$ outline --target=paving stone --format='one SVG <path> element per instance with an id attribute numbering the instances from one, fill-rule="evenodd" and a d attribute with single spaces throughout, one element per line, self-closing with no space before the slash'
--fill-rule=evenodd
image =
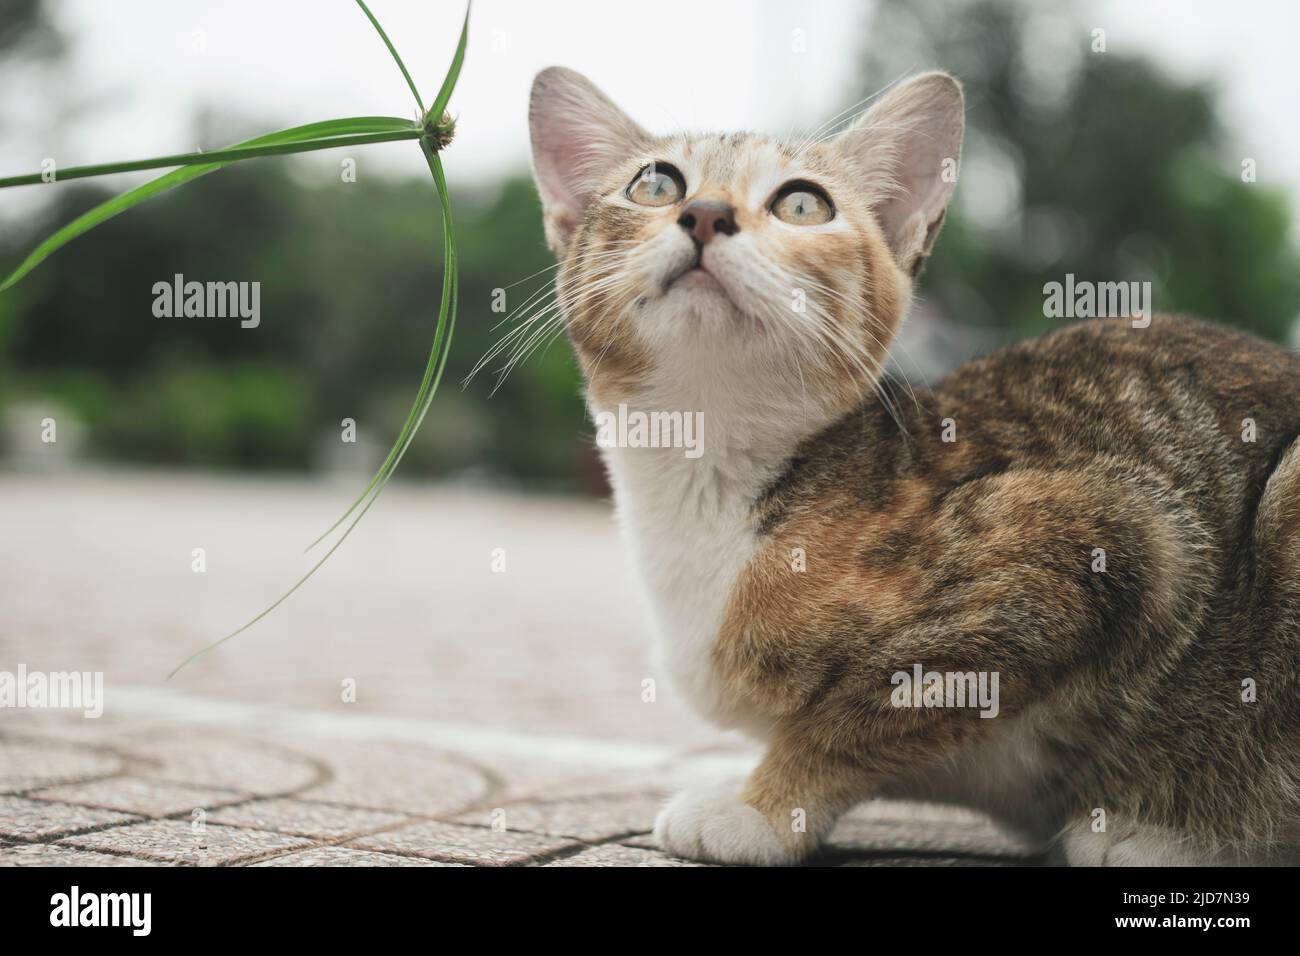
<path id="1" fill-rule="evenodd" d="M 342 846 L 325 846 L 299 851 L 253 864 L 254 867 L 420 867 L 424 866 L 443 867 L 460 867 L 466 864 L 439 861 L 420 857 L 365 851 Z"/>
<path id="2" fill-rule="evenodd" d="M 176 733 L 174 722 L 137 717 L 127 717 L 107 712 L 103 717 L 93 720 L 72 718 L 52 727 L 41 728 L 40 736 L 78 745 L 100 748 L 108 741 L 112 742 L 113 749 L 121 754 L 130 749 L 133 742 L 164 739 L 167 735 Z"/>
<path id="3" fill-rule="evenodd" d="M 157 817 L 190 812 L 196 809 L 210 810 L 215 807 L 247 799 L 247 795 L 230 791 L 130 777 L 118 777 L 105 780 L 41 790 L 28 793 L 30 797 L 92 806 L 128 812 L 150 817 Z"/>
<path id="4" fill-rule="evenodd" d="M 43 741 L 34 741 L 0 738 L 0 792 L 13 792 L 56 785 L 72 781 L 83 780 L 120 772 L 123 768 L 122 761 L 113 753 Z"/>
<path id="5" fill-rule="evenodd" d="M 507 830 L 532 832 L 555 836 L 567 836 L 589 842 L 594 842 L 646 832 L 652 829 L 655 816 L 662 804 L 662 799 L 656 794 L 618 794 L 614 795 L 592 795 L 575 799 L 518 803 L 504 802 L 497 807 L 478 810 L 457 816 L 455 820 L 462 823 L 491 826 L 497 809 L 503 812 L 496 819 L 502 819 Z"/>
<path id="6" fill-rule="evenodd" d="M 607 766 L 587 765 L 572 761 L 560 763 L 551 760 L 522 758 L 514 755 L 505 758 L 476 754 L 476 763 L 495 774 L 501 780 L 501 788 L 493 798 L 498 805 L 504 800 L 518 802 L 533 800 L 550 800 L 581 797 L 593 794 L 635 793 L 660 788 L 662 780 L 648 778 L 642 768 L 626 768 L 612 772 Z"/>
<path id="7" fill-rule="evenodd" d="M 688 861 L 674 858 L 660 852 L 623 845 L 609 844 L 584 850 L 579 853 L 545 864 L 547 866 L 596 867 L 687 867 L 708 866 L 709 864 Z"/>
<path id="8" fill-rule="evenodd" d="M 45 802 L 3 795 L 0 799 L 0 835 L 25 839 L 38 839 L 109 824 L 136 821 L 137 817 L 113 811 L 65 804 Z"/>
<path id="9" fill-rule="evenodd" d="M 0 846 L 0 867 L 55 867 L 76 866 L 99 867 L 151 867 L 163 865 L 157 862 L 88 851 L 52 844 L 27 844 L 29 845 Z"/>
<path id="10" fill-rule="evenodd" d="M 310 845 L 310 840 L 271 832 L 210 824 L 197 831 L 185 821 L 153 821 L 66 838 L 59 843 L 96 851 L 107 849 L 165 862 L 199 865 L 221 865 L 256 857 L 269 852 L 300 848 Z"/>
<path id="11" fill-rule="evenodd" d="M 585 798 L 594 794 L 646 798 L 666 804 L 676 792 L 701 786 L 713 786 L 724 780 L 734 780 L 738 789 L 763 754 L 752 746 L 728 734 L 715 746 L 684 751 L 667 763 L 628 767 L 581 769 L 569 764 L 532 767 L 522 774 L 516 768 L 518 760 L 495 764 L 485 757 L 479 761 L 487 766 L 493 766 L 504 780 L 501 793 L 492 799 L 495 806 L 534 801 L 545 802 Z"/>
<path id="12" fill-rule="evenodd" d="M 572 841 L 533 834 L 493 830 L 488 827 L 474 827 L 438 822 L 426 822 L 349 841 L 348 847 L 386 852 L 409 853 L 429 858 L 482 865 L 506 865 L 522 863 L 572 845 Z"/>
<path id="13" fill-rule="evenodd" d="M 208 815 L 208 822 L 238 825 L 251 828 L 325 839 L 337 839 L 401 822 L 410 819 L 402 814 L 341 807 L 295 799 L 258 800 L 257 801 L 218 809 Z"/>
<path id="14" fill-rule="evenodd" d="M 199 729 L 188 733 L 175 733 L 162 739 L 133 740 L 127 747 L 132 756 L 154 764 L 149 769 L 138 771 L 141 776 L 197 786 L 236 790 L 260 796 L 286 794 L 318 783 L 327 772 L 312 759 L 278 746 L 268 746 L 257 741 L 224 737 Z"/>
<path id="15" fill-rule="evenodd" d="M 419 745 L 313 741 L 309 746 L 318 747 L 323 759 L 327 759 L 333 774 L 332 780 L 302 792 L 300 796 L 310 800 L 383 810 L 429 815 L 460 812 L 483 799 L 492 786 L 484 774 L 469 763 Z"/>

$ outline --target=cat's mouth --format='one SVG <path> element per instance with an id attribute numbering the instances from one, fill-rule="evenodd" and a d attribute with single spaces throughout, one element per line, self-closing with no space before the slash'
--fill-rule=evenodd
<path id="1" fill-rule="evenodd" d="M 669 276 L 664 285 L 665 294 L 675 288 L 680 288 L 686 290 L 711 291 L 729 298 L 726 289 L 718 278 L 701 262 L 689 263 Z"/>

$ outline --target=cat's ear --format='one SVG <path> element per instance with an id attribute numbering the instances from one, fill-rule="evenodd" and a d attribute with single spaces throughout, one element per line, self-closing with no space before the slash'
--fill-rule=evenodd
<path id="1" fill-rule="evenodd" d="M 547 239 L 556 254 L 561 256 L 613 163 L 632 155 L 650 137 L 584 76 L 566 68 L 552 67 L 539 72 L 532 86 L 529 116 L 534 174 L 543 205 Z"/>
<path id="2" fill-rule="evenodd" d="M 956 183 L 964 130 L 964 98 L 958 81 L 944 72 L 930 72 L 913 77 L 895 87 L 838 138 L 838 144 L 869 182 L 875 178 L 880 195 L 872 206 L 900 269 L 915 277 L 932 247 Z"/>

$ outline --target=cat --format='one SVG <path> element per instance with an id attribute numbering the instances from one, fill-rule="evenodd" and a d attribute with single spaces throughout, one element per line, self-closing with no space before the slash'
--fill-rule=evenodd
<path id="1" fill-rule="evenodd" d="M 888 385 L 883 366 L 956 184 L 964 127 L 963 89 L 951 75 L 930 71 L 897 84 L 841 133 L 787 142 L 749 133 L 655 136 L 643 130 L 579 73 L 550 67 L 533 83 L 529 125 L 546 238 L 558 259 L 557 297 L 594 416 L 703 413 L 702 452 L 693 458 L 671 443 L 615 441 L 602 448 L 620 522 L 648 597 L 663 666 L 702 715 L 760 738 L 767 750 L 747 781 L 678 794 L 658 815 L 653 831 L 666 853 L 722 863 L 793 864 L 813 856 L 847 808 L 880 795 L 967 804 L 991 814 L 1072 864 L 1251 863 L 1292 859 L 1300 812 L 1300 358 L 1224 327 L 1159 315 L 1140 328 L 1123 318 L 1085 320 L 973 361 L 911 397 Z"/>

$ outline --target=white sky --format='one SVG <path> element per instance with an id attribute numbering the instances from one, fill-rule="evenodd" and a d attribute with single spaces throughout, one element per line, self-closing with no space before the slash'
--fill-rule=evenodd
<path id="1" fill-rule="evenodd" d="M 389 55 L 351 0 L 55 0 L 54 10 L 73 46 L 55 93 L 48 77 L 22 72 L 0 92 L 0 173 L 34 172 L 49 155 L 66 165 L 191 150 L 193 116 L 198 105 L 257 125 L 241 133 L 348 115 L 413 115 L 414 105 Z M 531 77 L 543 66 L 560 63 L 583 71 L 651 129 L 751 127 L 778 132 L 814 127 L 847 104 L 855 88 L 854 54 L 870 20 L 870 0 L 475 0 L 469 52 L 452 108 L 462 119 L 446 163 L 452 181 L 488 178 L 523 165 L 527 158 L 526 102 Z M 1101 0 L 1075 6 L 1106 31 L 1111 51 L 1146 51 L 1182 76 L 1214 80 L 1224 94 L 1223 112 L 1246 154 L 1258 159 L 1260 181 L 1281 180 L 1300 202 L 1300 59 L 1293 48 L 1300 25 L 1300 4 L 1290 0 Z M 373 0 L 371 6 L 402 53 L 427 99 L 432 99 L 453 50 L 463 7 L 459 0 Z M 356 150 L 361 166 L 427 175 L 418 152 L 407 142 Z M 39 189 L 0 193 L 0 219 L 22 211 Z M 796 27 L 806 31 L 807 53 L 792 55 L 789 36 Z"/>

